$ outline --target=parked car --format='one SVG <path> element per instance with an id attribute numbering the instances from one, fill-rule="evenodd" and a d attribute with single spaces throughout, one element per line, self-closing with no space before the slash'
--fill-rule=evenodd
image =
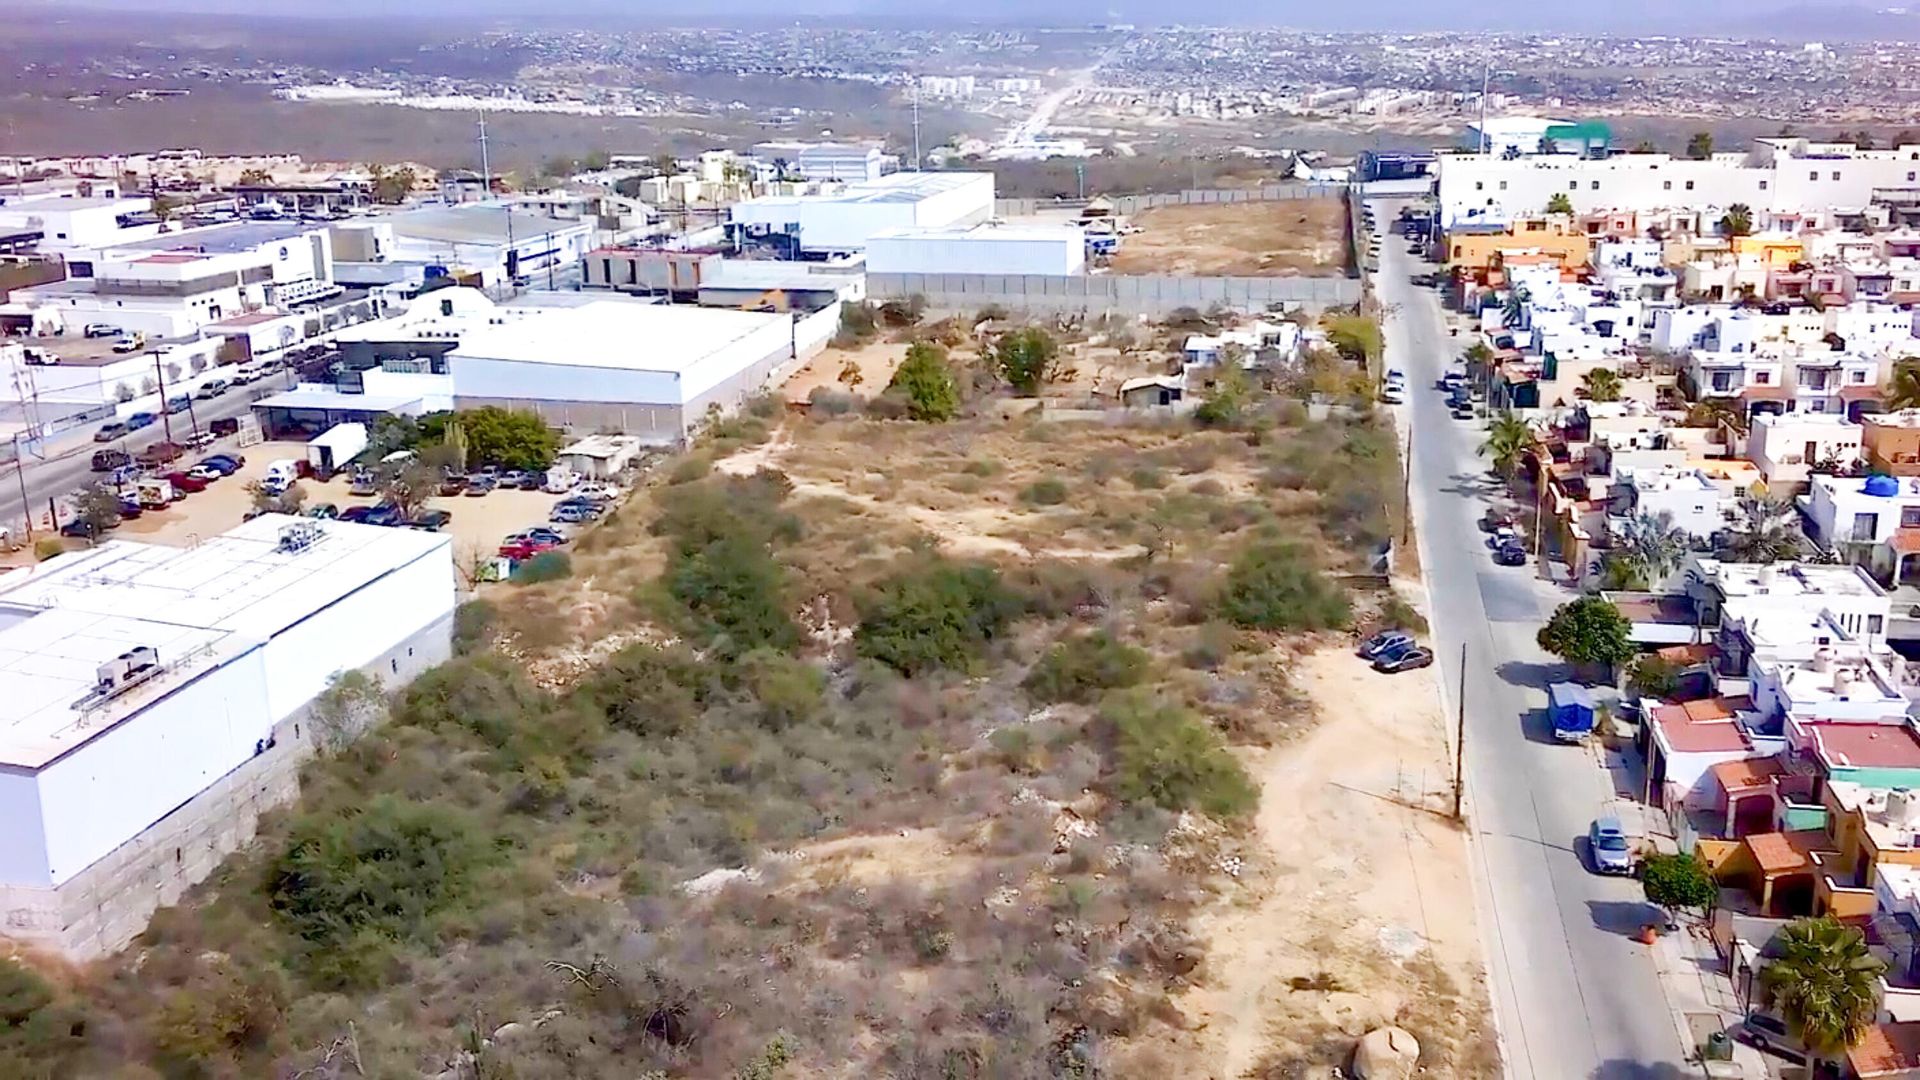
<path id="1" fill-rule="evenodd" d="M 167 481 L 177 490 L 190 494 L 206 491 L 209 481 L 203 478 L 192 475 L 192 473 L 175 470 L 161 475 Z"/>
<path id="2" fill-rule="evenodd" d="M 1494 551 L 1494 560 L 1498 565 L 1507 566 L 1525 566 L 1529 555 L 1525 547 L 1517 541 L 1508 541 L 1500 544 Z"/>
<path id="3" fill-rule="evenodd" d="M 553 549 L 558 545 L 523 536 L 503 543 L 498 550 L 499 555 L 518 560 L 523 560 Z"/>
<path id="4" fill-rule="evenodd" d="M 237 434 L 239 429 L 239 419 L 232 417 L 212 420 L 208 426 L 208 430 L 216 437 L 225 437 Z"/>
<path id="5" fill-rule="evenodd" d="M 183 448 L 173 443 L 163 440 L 150 445 L 137 453 L 134 461 L 143 467 L 150 468 L 171 463 L 183 455 Z"/>
<path id="6" fill-rule="evenodd" d="M 341 515 L 337 505 L 330 503 L 320 503 L 307 509 L 306 516 L 317 519 L 336 519 Z"/>
<path id="7" fill-rule="evenodd" d="M 464 491 L 465 495 L 471 497 L 486 496 L 497 486 L 494 478 L 485 474 L 470 477 Z"/>
<path id="8" fill-rule="evenodd" d="M 1588 837 L 1589 856 L 1594 870 L 1602 874 L 1632 874 L 1634 866 L 1631 844 L 1618 818 L 1611 815 L 1604 815 L 1594 820 L 1590 826 Z"/>
<path id="9" fill-rule="evenodd" d="M 76 517 L 62 525 L 59 530 L 60 534 L 65 537 L 83 539 L 96 539 L 104 530 L 96 527 L 89 519 Z M 115 525 L 109 524 L 106 528 L 111 528 Z"/>
<path id="10" fill-rule="evenodd" d="M 340 511 L 337 519 L 344 522 L 363 523 L 375 508 L 368 506 L 356 506 Z"/>
<path id="11" fill-rule="evenodd" d="M 526 489 L 531 484 L 537 488 L 540 481 L 536 474 L 530 473 L 524 470 L 508 470 L 498 477 L 498 486 L 503 489 L 516 490 Z"/>
<path id="12" fill-rule="evenodd" d="M 191 398 L 187 395 L 182 394 L 168 398 L 165 403 L 166 412 L 171 415 L 187 411 L 191 406 Z"/>
<path id="13" fill-rule="evenodd" d="M 127 354 L 139 351 L 145 344 L 143 335 L 125 335 L 116 339 L 111 346 L 111 352 L 118 354 Z"/>
<path id="14" fill-rule="evenodd" d="M 564 545 L 570 541 L 571 537 L 561 531 L 545 526 L 535 526 L 523 530 L 514 536 L 521 536 L 538 541 L 547 542 L 557 545 Z"/>
<path id="15" fill-rule="evenodd" d="M 349 488 L 349 494 L 357 496 L 372 496 L 378 493 L 379 489 L 378 478 L 371 470 L 356 470 L 350 481 Z"/>
<path id="16" fill-rule="evenodd" d="M 1433 663 L 1433 655 L 1430 650 L 1418 645 L 1374 659 L 1373 666 L 1375 670 L 1384 673 L 1396 673 L 1426 667 Z"/>
<path id="17" fill-rule="evenodd" d="M 361 520 L 366 524 L 390 527 L 403 525 L 406 521 L 406 516 L 400 507 L 384 503 L 372 507 L 369 511 Z"/>
<path id="18" fill-rule="evenodd" d="M 1370 660 L 1394 648 L 1414 645 L 1414 639 L 1408 634 L 1399 630 L 1383 630 L 1376 633 L 1361 643 L 1357 650 L 1360 656 Z"/>
<path id="19" fill-rule="evenodd" d="M 90 460 L 90 470 L 96 472 L 111 472 L 131 464 L 133 458 L 123 450 L 115 449 L 94 451 Z"/>
<path id="20" fill-rule="evenodd" d="M 215 437 L 210 431 L 197 430 L 183 437 L 183 445 L 193 449 L 205 449 L 216 441 Z"/>
<path id="21" fill-rule="evenodd" d="M 1482 531 L 1492 533 L 1504 528 L 1511 529 L 1515 527 L 1516 521 L 1512 513 L 1496 508 L 1489 508 L 1480 519 L 1480 526 Z"/>
<path id="22" fill-rule="evenodd" d="M 130 430 L 126 423 L 119 421 L 114 421 L 106 424 L 97 430 L 92 439 L 96 442 L 110 442 L 125 436 Z"/>
<path id="23" fill-rule="evenodd" d="M 121 331 L 118 327 L 105 323 L 87 323 L 83 329 L 83 337 L 90 339 L 119 337 Z"/>
<path id="24" fill-rule="evenodd" d="M 137 498 L 130 495 L 122 494 L 119 499 L 119 513 L 122 520 L 130 520 L 142 517 L 144 510 Z"/>
<path id="25" fill-rule="evenodd" d="M 1800 1062 L 1804 1061 L 1806 1054 L 1804 1046 L 1785 1021 L 1769 1013 L 1756 1011 L 1747 1015 L 1733 1030 L 1733 1036 L 1760 1049 Z"/>
<path id="26" fill-rule="evenodd" d="M 443 479 L 438 490 L 439 495 L 448 497 L 460 495 L 465 489 L 468 483 L 468 477 L 463 473 L 447 473 Z"/>
<path id="27" fill-rule="evenodd" d="M 232 385 L 225 379 L 217 378 L 208 381 L 200 386 L 194 396 L 203 400 L 210 400 L 218 397 Z"/>
<path id="28" fill-rule="evenodd" d="M 223 476 L 230 476 L 239 470 L 245 463 L 245 457 L 235 454 L 215 454 L 202 459 L 194 468 L 199 469 L 205 469 L 217 471 Z"/>
<path id="29" fill-rule="evenodd" d="M 556 504 L 550 513 L 549 521 L 557 523 L 583 523 L 592 521 L 601 516 L 601 511 L 596 507 L 587 504 L 562 501 Z"/>
<path id="30" fill-rule="evenodd" d="M 152 412 L 140 411 L 129 415 L 125 421 L 127 431 L 135 431 L 152 425 L 158 422 L 159 418 L 158 414 Z"/>
<path id="31" fill-rule="evenodd" d="M 430 509 L 419 512 L 409 524 L 411 528 L 423 531 L 437 532 L 443 529 L 450 523 L 452 516 L 449 512 L 435 509 Z"/>

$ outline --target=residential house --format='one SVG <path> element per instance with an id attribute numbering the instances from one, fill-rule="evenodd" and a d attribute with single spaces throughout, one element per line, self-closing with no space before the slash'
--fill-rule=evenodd
<path id="1" fill-rule="evenodd" d="M 1540 215 L 1496 226 L 1483 224 L 1457 226 L 1448 230 L 1444 243 L 1446 266 L 1466 272 L 1483 274 L 1496 269 L 1502 253 L 1528 252 L 1545 256 L 1562 268 L 1585 267 L 1592 259 L 1592 240 L 1565 215 Z"/>
<path id="2" fill-rule="evenodd" d="M 1903 477 L 1920 476 L 1920 409 L 1906 409 L 1895 412 L 1863 415 L 1860 419 L 1862 434 L 1862 453 L 1870 470 Z"/>
<path id="3" fill-rule="evenodd" d="M 1770 492 L 1780 496 L 1804 489 L 1816 465 L 1827 471 L 1845 471 L 1861 458 L 1865 428 L 1836 412 L 1796 412 L 1781 414 L 1768 412 L 1754 416 L 1746 441 L 1746 456 L 1758 468 Z M 1920 441 L 1920 428 L 1915 435 Z"/>
<path id="4" fill-rule="evenodd" d="M 1809 493 L 1798 498 L 1807 521 L 1809 539 L 1853 563 L 1864 566 L 1881 582 L 1903 584 L 1920 576 L 1920 565 L 1909 574 L 1909 557 L 1920 552 L 1920 477 L 1898 477 L 1875 474 L 1863 478 L 1840 476 L 1816 475 L 1811 478 Z"/>

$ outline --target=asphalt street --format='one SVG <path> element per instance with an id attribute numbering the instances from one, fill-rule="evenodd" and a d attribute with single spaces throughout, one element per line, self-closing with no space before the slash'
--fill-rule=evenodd
<path id="1" fill-rule="evenodd" d="M 1536 631 L 1567 593 L 1537 577 L 1537 568 L 1496 566 L 1477 522 L 1499 490 L 1478 452 L 1482 424 L 1452 418 L 1436 382 L 1466 343 L 1448 334 L 1436 291 L 1412 284 L 1410 276 L 1433 268 L 1407 252 L 1404 239 L 1385 234 L 1376 291 L 1386 308 L 1386 362 L 1406 373 L 1411 391 L 1399 422 L 1411 425 L 1412 505 L 1433 615 L 1432 634 L 1450 712 L 1464 686 L 1468 811 L 1491 989 L 1510 1076 L 1547 1078 L 1688 1076 L 1675 1021 L 1647 948 L 1632 937 L 1649 916 L 1636 880 L 1597 876 L 1586 869 L 1584 838 L 1590 823 L 1614 798 L 1613 781 L 1589 749 L 1556 743 L 1545 719 L 1546 686 L 1565 670 L 1534 643 Z M 1391 229 L 1401 203 L 1385 199 L 1372 203 L 1381 229 Z"/>
<path id="2" fill-rule="evenodd" d="M 178 413 L 126 437 L 110 443 L 93 443 L 90 436 L 100 425 L 94 423 L 76 431 L 61 433 L 44 450 L 45 457 L 24 454 L 21 468 L 7 468 L 0 475 L 0 522 L 20 539 L 26 538 L 22 527 L 27 517 L 24 507 L 31 506 L 36 538 L 50 498 L 58 500 L 79 490 L 97 477 L 89 468 L 92 451 L 112 447 L 134 453 L 165 438 L 169 423 L 177 440 L 193 430 L 195 421 L 203 429 L 214 420 L 246 415 L 254 398 L 285 388 L 286 376 L 278 375 L 267 381 L 231 390 L 213 400 L 195 400 L 191 411 Z M 190 453 L 186 460 L 189 464 L 198 456 Z M 27 501 L 21 500 L 24 485 Z"/>

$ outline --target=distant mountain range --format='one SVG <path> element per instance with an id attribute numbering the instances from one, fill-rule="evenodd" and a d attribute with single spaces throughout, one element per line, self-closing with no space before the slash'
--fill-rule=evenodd
<path id="1" fill-rule="evenodd" d="M 1333 5 L 1305 0 L 1187 0 L 1179 5 L 1133 0 L 975 0 L 963 6 L 965 16 L 948 15 L 917 0 L 811 0 L 801 5 L 775 0 L 707 0 L 694 11 L 671 12 L 633 0 L 550 0 L 531 11 L 525 0 L 416 0 L 401 7 L 407 17 L 435 19 L 456 27 L 462 21 L 554 24 L 574 20 L 644 24 L 716 22 L 742 18 L 756 23 L 867 20 L 895 23 L 950 23 L 1084 24 L 1126 22 L 1141 25 L 1270 25 L 1332 31 L 1500 30 L 1629 34 L 1680 34 L 1804 40 L 1920 39 L 1920 11 L 1866 6 L 1844 0 L 1808 0 L 1758 12 L 1733 0 L 1707 0 L 1683 5 L 1667 0 L 1615 0 L 1602 4 L 1515 5 L 1503 0 L 1467 0 L 1440 6 L 1428 0 L 1368 0 L 1355 4 Z M 233 15 L 373 19 L 394 17 L 397 7 L 389 0 L 62 0 L 46 9 L 65 12 L 81 5 L 153 12 L 173 11 Z"/>

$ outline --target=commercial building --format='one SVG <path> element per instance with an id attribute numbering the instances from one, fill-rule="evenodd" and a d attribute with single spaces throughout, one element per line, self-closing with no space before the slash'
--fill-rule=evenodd
<path id="1" fill-rule="evenodd" d="M 339 671 L 365 670 L 392 685 L 450 656 L 454 585 L 449 537 L 441 534 L 269 515 L 185 549 L 114 540 L 0 580 L 0 821 L 0 923 L 7 935 L 87 960 L 120 948 L 141 931 L 154 908 L 175 901 L 252 836 L 258 815 L 297 793 L 297 768 L 318 737 L 309 707 Z"/>
<path id="2" fill-rule="evenodd" d="M 1087 240 L 1083 229 L 1076 225 L 1016 227 L 986 223 L 959 229 L 891 229 L 870 236 L 866 245 L 866 266 L 870 273 L 934 273 L 1036 275 L 1064 276 L 1084 272 Z"/>
<path id="3" fill-rule="evenodd" d="M 546 311 L 467 335 L 447 357 L 458 407 L 500 406 L 535 410 L 558 426 L 584 432 L 618 431 L 658 444 L 680 443 L 712 410 L 731 411 L 798 359 L 803 325 L 808 339 L 825 340 L 816 328 L 839 319 L 838 304 L 806 317 L 603 300 L 573 308 Z"/>
<path id="4" fill-rule="evenodd" d="M 484 286 L 501 286 L 572 267 L 592 247 L 593 221 L 545 215 L 499 203 L 476 203 L 402 211 L 373 220 L 392 226 L 393 247 L 385 258 L 398 263 L 421 263 L 446 270 L 465 269 L 476 273 Z"/>
<path id="5" fill-rule="evenodd" d="M 152 201 L 146 197 L 92 196 L 64 193 L 10 198 L 0 201 L 0 235 L 34 234 L 34 242 L 38 250 L 63 253 L 71 250 L 102 246 L 159 235 L 160 219 L 152 213 Z"/>
<path id="6" fill-rule="evenodd" d="M 846 186 L 842 191 L 830 194 L 761 197 L 737 203 L 729 209 L 728 235 L 737 243 L 769 246 L 788 255 L 818 255 L 863 251 L 871 237 L 896 229 L 959 229 L 985 222 L 994 215 L 994 179 L 991 173 L 939 172 L 935 173 L 898 173 Z"/>
<path id="7" fill-rule="evenodd" d="M 748 155 L 750 160 L 768 170 L 775 179 L 797 178 L 813 181 L 863 182 L 877 180 L 898 163 L 877 146 L 841 143 L 763 142 L 753 146 Z"/>

